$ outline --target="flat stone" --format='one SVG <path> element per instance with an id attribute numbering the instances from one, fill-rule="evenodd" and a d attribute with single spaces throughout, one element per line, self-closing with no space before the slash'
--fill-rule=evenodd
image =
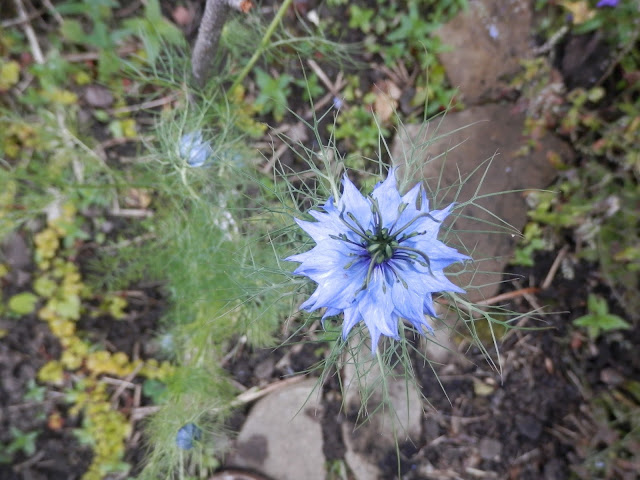
<path id="1" fill-rule="evenodd" d="M 531 42 L 530 37 L 532 17 L 531 2 L 527 0 L 471 0 L 467 9 L 462 11 L 448 23 L 435 32 L 444 44 L 451 47 L 450 51 L 438 54 L 452 85 L 460 90 L 462 101 L 468 105 L 481 103 L 500 98 L 501 92 L 508 88 L 510 78 L 520 67 L 520 60 L 531 56 Z"/>
<path id="2" fill-rule="evenodd" d="M 229 457 L 226 464 L 232 467 L 252 469 L 278 480 L 296 480 L 300 479 L 317 480 L 325 480 L 325 458 L 323 454 L 322 410 L 318 397 L 315 379 L 310 379 L 281 389 L 259 400 L 253 407 L 238 436 L 236 450 Z"/>
<path id="3" fill-rule="evenodd" d="M 345 421 L 342 425 L 342 432 L 345 445 L 345 461 L 357 480 L 370 480 L 382 478 L 382 474 L 377 465 L 392 452 L 396 452 L 396 443 L 401 445 L 407 442 L 419 443 L 422 433 L 423 404 L 421 395 L 415 384 L 401 376 L 387 376 L 385 382 L 387 386 L 386 391 L 382 390 L 381 374 L 375 357 L 371 357 L 370 350 L 366 346 L 360 353 L 357 363 L 359 368 L 356 372 L 355 362 L 348 362 L 343 369 L 343 383 L 345 387 L 345 403 L 349 417 L 354 418 L 360 412 L 357 422 Z M 363 391 L 367 399 L 366 406 L 362 405 Z"/>
<path id="4" fill-rule="evenodd" d="M 574 154 L 565 143 L 551 135 L 541 137 L 534 148 L 525 149 L 529 140 L 523 136 L 524 114 L 514 112 L 508 105 L 495 104 L 469 108 L 465 111 L 450 113 L 425 125 L 407 125 L 396 137 L 391 149 L 394 165 L 401 167 L 409 163 L 412 167 L 403 171 L 413 179 L 423 178 L 430 195 L 432 208 L 444 207 L 453 201 L 463 203 L 475 197 L 509 191 L 520 190 L 512 193 L 489 196 L 479 199 L 464 207 L 457 217 L 448 219 L 444 226 L 451 225 L 451 231 L 444 241 L 453 246 L 464 246 L 474 260 L 465 273 L 453 278 L 454 282 L 466 289 L 468 298 L 477 301 L 492 297 L 497 293 L 505 266 L 512 257 L 518 238 L 518 233 L 526 225 L 528 208 L 522 189 L 543 189 L 550 185 L 556 173 L 550 159 L 557 155 L 567 161 Z"/>

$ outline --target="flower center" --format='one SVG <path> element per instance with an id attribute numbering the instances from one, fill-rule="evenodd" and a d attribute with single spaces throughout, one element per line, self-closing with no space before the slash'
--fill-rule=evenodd
<path id="1" fill-rule="evenodd" d="M 380 264 L 392 258 L 399 245 L 395 235 L 390 235 L 388 228 L 381 228 L 377 225 L 377 234 L 369 231 L 365 232 L 366 240 L 367 250 L 371 256 L 372 261 L 376 264 Z"/>
<path id="2" fill-rule="evenodd" d="M 361 290 L 368 287 L 374 268 L 395 257 L 399 260 L 411 263 L 417 263 L 427 268 L 432 275 L 431 264 L 428 254 L 402 243 L 408 239 L 422 234 L 426 232 L 413 231 L 404 234 L 419 218 L 428 217 L 436 222 L 440 222 L 427 212 L 420 213 L 400 228 L 396 229 L 396 225 L 402 213 L 409 204 L 403 203 L 398 207 L 397 218 L 390 228 L 382 227 L 383 223 L 382 214 L 377 202 L 374 198 L 369 197 L 373 216 L 374 231 L 364 228 L 353 213 L 343 211 L 338 218 L 360 239 L 352 240 L 344 233 L 337 235 L 330 235 L 330 237 L 356 246 L 365 248 L 369 257 L 368 261 L 369 265 Z M 389 265 L 389 269 L 404 286 L 409 287 L 393 266 Z M 343 268 L 348 269 L 363 256 L 353 253 L 354 259 Z M 344 218 L 345 214 L 354 224 L 350 223 Z"/>

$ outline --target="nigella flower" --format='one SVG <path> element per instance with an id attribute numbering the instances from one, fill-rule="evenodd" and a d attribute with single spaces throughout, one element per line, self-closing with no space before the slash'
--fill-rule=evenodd
<path id="1" fill-rule="evenodd" d="M 179 155 L 192 167 L 199 167 L 203 165 L 212 154 L 213 151 L 211 145 L 207 142 L 203 141 L 203 137 L 201 131 L 186 133 L 181 137 L 179 145 Z"/>
<path id="2" fill-rule="evenodd" d="M 176 445 L 180 448 L 184 450 L 189 450 L 193 448 L 193 442 L 201 439 L 202 434 L 202 430 L 193 423 L 188 423 L 180 428 L 176 436 Z"/>
<path id="3" fill-rule="evenodd" d="M 376 186 L 369 197 L 363 197 L 346 175 L 343 180 L 343 194 L 336 204 L 331 196 L 323 207 L 324 212 L 310 211 L 316 222 L 296 220 L 298 224 L 317 244 L 310 250 L 286 259 L 301 263 L 293 273 L 305 276 L 317 283 L 316 291 L 300 307 L 308 311 L 326 308 L 323 318 L 344 314 L 342 332 L 344 340 L 356 324 L 363 321 L 369 330 L 372 342 L 372 352 L 376 350 L 380 335 L 398 339 L 398 322 L 405 318 L 420 332 L 424 328 L 433 331 L 424 315 L 435 316 L 432 293 L 444 291 L 464 292 L 444 275 L 443 268 L 470 258 L 438 240 L 437 235 L 442 222 L 448 215 L 453 205 L 441 210 L 430 210 L 426 194 L 421 185 L 417 185 L 402 197 L 398 191 L 394 172 L 392 168 L 386 180 Z"/>
<path id="4" fill-rule="evenodd" d="M 619 4 L 619 0 L 600 0 L 596 5 L 597 8 L 608 7 L 615 7 Z"/>

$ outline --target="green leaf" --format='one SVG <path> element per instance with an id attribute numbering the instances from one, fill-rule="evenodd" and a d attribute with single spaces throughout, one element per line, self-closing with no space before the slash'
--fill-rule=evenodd
<path id="1" fill-rule="evenodd" d="M 291 92 L 290 84 L 294 80 L 290 75 L 283 74 L 276 78 L 271 77 L 268 73 L 257 67 L 255 71 L 256 81 L 261 91 L 253 104 L 263 113 L 272 113 L 276 121 L 282 121 L 287 108 L 287 98 Z"/>
<path id="2" fill-rule="evenodd" d="M 590 294 L 587 301 L 588 311 L 596 315 L 606 315 L 608 312 L 608 306 L 605 299 L 603 299 L 593 294 Z"/>
<path id="3" fill-rule="evenodd" d="M 65 19 L 60 31 L 65 39 L 73 43 L 80 44 L 85 43 L 85 38 L 87 35 L 84 31 L 80 22 L 74 19 Z"/>
<path id="4" fill-rule="evenodd" d="M 603 331 L 620 330 L 624 329 L 625 330 L 630 329 L 630 325 L 624 320 L 620 317 L 616 315 L 611 314 L 607 314 L 599 317 L 599 326 Z"/>
<path id="5" fill-rule="evenodd" d="M 8 305 L 10 310 L 14 313 L 21 315 L 25 315 L 31 313 L 34 309 L 38 300 L 38 297 L 32 293 L 28 292 L 24 292 L 13 296 L 10 299 Z"/>
<path id="6" fill-rule="evenodd" d="M 55 292 L 57 288 L 57 283 L 48 276 L 41 276 L 36 279 L 33 284 L 34 291 L 43 297 L 48 298 L 52 296 Z"/>
<path id="7" fill-rule="evenodd" d="M 595 339 L 599 336 L 601 332 L 606 332 L 616 330 L 629 329 L 630 325 L 620 317 L 616 315 L 608 313 L 608 306 L 606 300 L 590 293 L 587 303 L 589 312 L 588 314 L 578 318 L 573 321 L 574 325 L 586 328 L 591 339 Z"/>
<path id="8" fill-rule="evenodd" d="M 158 405 L 162 403 L 164 395 L 165 397 L 167 390 L 166 385 L 162 382 L 157 380 L 151 379 L 146 379 L 143 383 L 142 393 L 151 399 L 154 405 Z"/>
<path id="9" fill-rule="evenodd" d="M 13 439 L 6 449 L 7 453 L 12 454 L 21 451 L 26 455 L 30 456 L 34 454 L 36 450 L 36 440 L 38 435 L 38 431 L 32 432 L 24 432 L 12 426 L 10 429 Z"/>
<path id="10" fill-rule="evenodd" d="M 145 7 L 145 15 L 146 19 L 153 23 L 160 22 L 164 21 L 158 0 L 147 0 Z"/>

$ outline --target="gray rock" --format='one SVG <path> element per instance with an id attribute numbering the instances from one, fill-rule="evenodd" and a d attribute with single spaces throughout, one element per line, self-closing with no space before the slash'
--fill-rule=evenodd
<path id="1" fill-rule="evenodd" d="M 531 56 L 530 34 L 532 17 L 531 2 L 524 0 L 475 0 L 470 2 L 467 10 L 461 12 L 451 21 L 439 29 L 436 33 L 445 45 L 452 47 L 449 51 L 440 54 L 439 58 L 445 68 L 448 77 L 453 86 L 459 88 L 463 101 L 467 104 L 476 104 L 497 99 L 501 96 L 502 91 L 508 88 L 509 77 L 520 69 L 520 60 Z"/>
<path id="2" fill-rule="evenodd" d="M 502 443 L 499 441 L 488 437 L 484 437 L 479 443 L 478 449 L 481 457 L 486 460 L 490 460 L 499 461 L 502 451 Z"/>
<path id="3" fill-rule="evenodd" d="M 317 480 L 325 480 L 325 458 L 323 454 L 323 440 L 321 424 L 322 410 L 318 397 L 315 379 L 310 379 L 281 389 L 266 396 L 254 405 L 237 438 L 237 450 L 228 458 L 227 465 L 235 467 L 254 469 L 278 480 L 296 480 L 300 479 Z"/>
<path id="4" fill-rule="evenodd" d="M 476 107 L 460 112 L 450 113 L 425 125 L 408 125 L 397 135 L 391 148 L 394 164 L 398 166 L 414 165 L 400 174 L 415 180 L 422 177 L 435 198 L 434 206 L 444 206 L 453 201 L 464 202 L 474 197 L 508 191 L 521 190 L 513 193 L 489 196 L 466 206 L 455 220 L 447 220 L 452 229 L 446 241 L 453 245 L 464 245 L 474 258 L 472 270 L 454 279 L 456 283 L 467 289 L 468 297 L 474 301 L 492 297 L 498 290 L 504 268 L 513 253 L 518 240 L 518 232 L 526 225 L 528 209 L 522 189 L 543 189 L 551 183 L 555 176 L 555 170 L 548 158 L 556 154 L 566 160 L 573 156 L 570 148 L 554 136 L 548 135 L 540 139 L 536 147 L 526 150 L 527 140 L 523 135 L 524 114 L 513 112 L 509 106 L 496 104 Z"/>
<path id="5" fill-rule="evenodd" d="M 110 91 L 105 87 L 97 85 L 90 85 L 86 87 L 84 94 L 85 99 L 90 106 L 98 108 L 107 108 L 111 106 L 114 102 L 114 98 Z"/>
<path id="6" fill-rule="evenodd" d="M 383 477 L 377 466 L 390 452 L 396 452 L 396 443 L 414 442 L 419 443 L 422 433 L 422 425 L 423 407 L 422 398 L 415 384 L 401 376 L 387 375 L 385 381 L 387 388 L 383 391 L 379 368 L 376 359 L 371 357 L 369 348 L 365 346 L 360 353 L 357 372 L 353 363 L 347 363 L 343 370 L 343 383 L 345 387 L 345 401 L 347 411 L 353 419 L 356 412 L 360 412 L 357 422 L 345 421 L 341 426 L 346 449 L 345 460 L 357 480 L 371 480 Z M 362 398 L 366 398 L 364 407 Z"/>
<path id="7" fill-rule="evenodd" d="M 18 232 L 13 232 L 4 239 L 2 247 L 2 251 L 7 262 L 12 269 L 23 269 L 29 266 L 31 262 L 31 256 L 30 251 L 23 237 Z"/>

